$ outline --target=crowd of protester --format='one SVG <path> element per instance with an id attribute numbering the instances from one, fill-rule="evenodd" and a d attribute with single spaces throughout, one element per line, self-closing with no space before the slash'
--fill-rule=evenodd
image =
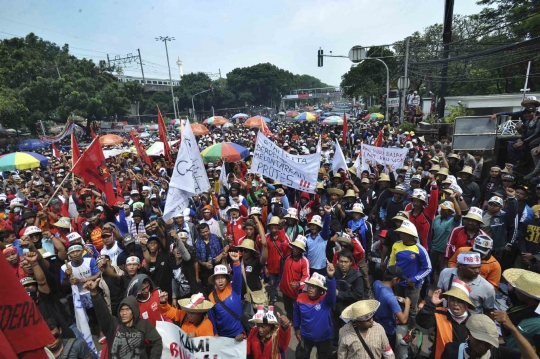
<path id="1" fill-rule="evenodd" d="M 117 199 L 112 207 L 96 187 L 70 174 L 70 155 L 67 150 L 58 161 L 52 155 L 48 166 L 27 170 L 3 172 L 0 184 L 0 247 L 12 269 L 41 312 L 56 340 L 47 347 L 56 358 L 97 358 L 83 338 L 74 298 L 79 298 L 102 358 L 161 358 L 163 343 L 155 325 L 159 321 L 175 322 L 189 337 L 220 336 L 246 342 L 248 358 L 284 358 L 294 334 L 299 344 L 292 350 L 296 358 L 309 358 L 315 346 L 319 358 L 394 358 L 399 346 L 412 346 L 421 328 L 429 331 L 429 358 L 537 358 L 536 349 L 540 347 L 540 218 L 540 185 L 533 187 L 513 171 L 513 165 L 485 169 L 482 153 L 454 152 L 449 137 L 429 139 L 411 132 L 399 133 L 394 123 L 350 121 L 347 146 L 342 147 L 349 167 L 332 171 L 336 142 L 342 135 L 338 127 L 323 128 L 307 122 L 274 121 L 268 124 L 274 142 L 291 154 L 316 153 L 320 138 L 321 161 L 315 194 L 299 191 L 250 172 L 251 156 L 225 164 L 227 185 L 221 183 L 222 162 L 205 164 L 212 189 L 192 197 L 188 208 L 168 221 L 162 217 L 174 163 L 155 156 L 151 167 L 131 153 L 106 159 Z M 363 144 L 372 144 L 382 130 L 382 147 L 408 147 L 408 154 L 401 169 L 373 162 L 361 170 L 353 166 Z M 227 129 L 211 128 L 211 134 L 198 137 L 200 150 L 220 141 L 237 143 L 253 150 L 257 130 L 238 127 Z M 158 139 L 150 135 L 141 142 L 147 146 Z M 407 327 L 406 334 L 397 336 L 398 326 Z M 119 147 L 130 145 L 128 137 Z"/>

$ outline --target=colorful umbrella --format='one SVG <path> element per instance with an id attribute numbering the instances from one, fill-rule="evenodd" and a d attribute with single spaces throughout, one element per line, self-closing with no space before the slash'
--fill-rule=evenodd
<path id="1" fill-rule="evenodd" d="M 316 114 L 309 112 L 303 112 L 296 116 L 295 119 L 301 122 L 306 121 L 313 121 L 319 118 L 320 116 Z"/>
<path id="2" fill-rule="evenodd" d="M 246 157 L 250 155 L 249 149 L 246 148 L 234 143 L 228 142 L 223 142 L 211 146 L 202 151 L 201 154 L 204 162 L 212 162 L 223 159 L 227 159 L 227 161 L 231 162 L 239 161 Z"/>
<path id="3" fill-rule="evenodd" d="M 224 124 L 223 127 L 224 128 L 229 128 L 234 127 L 234 124 L 232 122 L 228 122 Z"/>
<path id="4" fill-rule="evenodd" d="M 278 115 L 283 116 L 287 115 L 286 114 L 285 112 L 281 111 L 278 113 Z"/>
<path id="5" fill-rule="evenodd" d="M 156 124 L 152 125 L 151 125 L 147 127 L 147 130 L 150 131 L 158 131 L 159 129 L 158 125 Z"/>
<path id="6" fill-rule="evenodd" d="M 48 147 L 50 144 L 39 139 L 25 139 L 18 145 L 18 149 L 21 151 L 31 151 L 39 148 Z"/>
<path id="7" fill-rule="evenodd" d="M 286 117 L 290 118 L 294 118 L 299 115 L 299 112 L 295 111 L 290 111 L 286 112 Z"/>
<path id="8" fill-rule="evenodd" d="M 313 111 L 314 109 L 314 107 L 312 106 L 306 106 L 305 109 L 307 111 Z"/>
<path id="9" fill-rule="evenodd" d="M 249 115 L 243 113 L 239 113 L 235 115 L 231 118 L 236 119 L 242 119 L 249 118 Z"/>
<path id="10" fill-rule="evenodd" d="M 103 145 L 110 146 L 119 144 L 123 142 L 124 140 L 123 138 L 117 135 L 111 134 L 107 134 L 109 135 L 101 136 L 99 139 L 100 144 L 103 146 Z"/>
<path id="11" fill-rule="evenodd" d="M 331 116 L 322 121 L 323 126 L 324 125 L 343 125 L 344 121 L 342 120 L 344 119 L 337 116 Z"/>
<path id="12" fill-rule="evenodd" d="M 383 115 L 379 113 L 374 113 L 370 115 L 369 119 L 373 119 L 376 120 L 380 119 L 384 119 L 384 115 Z"/>
<path id="13" fill-rule="evenodd" d="M 0 171 L 7 171 L 22 170 L 34 168 L 41 166 L 47 166 L 49 161 L 45 156 L 32 152 L 16 152 L 0 156 Z"/>
<path id="14" fill-rule="evenodd" d="M 252 128 L 255 127 L 260 128 L 261 126 L 261 118 L 265 120 L 266 122 L 270 122 L 270 119 L 267 118 L 262 116 L 256 116 L 250 118 L 244 122 L 244 127 Z"/>
<path id="15" fill-rule="evenodd" d="M 368 114 L 363 117 L 363 120 L 369 120 L 371 114 L 368 113 Z"/>
<path id="16" fill-rule="evenodd" d="M 199 136 L 209 134 L 210 132 L 204 125 L 195 123 L 190 125 L 194 134 Z"/>
<path id="17" fill-rule="evenodd" d="M 221 116 L 213 116 L 203 121 L 203 124 L 210 125 L 222 125 L 227 122 L 229 120 Z"/>

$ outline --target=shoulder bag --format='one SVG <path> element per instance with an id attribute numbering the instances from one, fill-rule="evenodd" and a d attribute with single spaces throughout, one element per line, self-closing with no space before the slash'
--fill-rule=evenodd
<path id="1" fill-rule="evenodd" d="M 248 284 L 246 275 L 243 260 L 241 264 L 242 273 L 246 287 L 246 293 L 244 299 L 249 302 L 255 307 L 258 305 L 262 305 L 267 306 L 269 302 L 268 296 L 263 282 L 261 279 L 262 288 L 261 290 L 251 291 Z"/>

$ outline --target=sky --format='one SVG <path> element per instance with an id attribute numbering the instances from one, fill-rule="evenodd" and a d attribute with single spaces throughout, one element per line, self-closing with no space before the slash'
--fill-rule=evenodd
<path id="1" fill-rule="evenodd" d="M 348 55 L 350 47 L 390 44 L 426 27 L 443 21 L 444 0 L 251 0 L 202 0 L 196 1 L 174 0 L 132 0 L 128 1 L 112 0 L 0 0 L 0 39 L 26 35 L 30 32 L 59 45 L 69 44 L 72 54 L 81 58 L 86 57 L 96 62 L 117 56 L 124 57 L 130 53 L 135 55 L 140 48 L 146 78 L 168 78 L 167 61 L 163 42 L 154 40 L 159 36 L 172 36 L 176 39 L 168 44 L 172 78 L 179 78 L 178 57 L 182 60 L 184 73 L 199 72 L 216 73 L 220 70 L 223 77 L 234 68 L 245 67 L 268 62 L 296 74 L 307 74 L 318 78 L 329 85 L 338 86 L 342 75 L 350 69 L 351 63 L 347 58 L 325 58 L 323 68 L 317 67 L 317 49 L 322 48 L 325 54 Z M 474 0 L 460 0 L 455 2 L 454 13 L 464 15 L 478 13 L 481 9 Z M 125 74 L 140 75 L 140 66 L 134 63 L 125 68 Z"/>

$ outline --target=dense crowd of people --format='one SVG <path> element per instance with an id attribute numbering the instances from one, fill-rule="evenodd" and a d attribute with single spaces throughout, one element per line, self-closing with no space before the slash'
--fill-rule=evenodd
<path id="1" fill-rule="evenodd" d="M 0 185 L 0 246 L 8 263 L 44 317 L 55 339 L 47 348 L 55 358 L 123 358 L 161 358 L 163 345 L 155 323 L 165 321 L 176 323 L 189 337 L 220 336 L 246 342 L 249 359 L 284 358 L 294 334 L 299 344 L 291 350 L 296 358 L 309 358 L 315 346 L 319 358 L 394 358 L 396 353 L 413 346 L 421 328 L 429 332 L 429 358 L 536 358 L 540 342 L 540 218 L 540 187 L 527 183 L 539 174 L 522 179 L 508 163 L 503 169 L 493 164 L 485 171 L 483 153 L 453 152 L 450 137 L 430 138 L 398 130 L 397 124 L 380 121 L 350 121 L 344 153 L 348 168 L 333 169 L 336 141 L 342 138 L 341 128 L 279 120 L 268 123 L 274 142 L 290 154 L 321 154 L 316 193 L 302 192 L 250 171 L 251 155 L 238 162 L 208 162 L 205 167 L 212 189 L 192 197 L 187 208 L 170 220 L 162 219 L 174 162 L 155 156 L 151 166 L 130 152 L 106 159 L 116 197 L 114 206 L 95 185 L 70 174 L 70 151 L 63 152 L 61 159 L 51 158 L 47 167 L 3 172 Z M 379 137 L 381 146 L 409 149 L 402 167 L 393 169 L 390 165 L 370 162 L 363 169 L 353 166 L 364 144 L 373 144 Z M 218 142 L 235 142 L 253 151 L 257 130 L 238 126 L 230 128 L 210 127 L 210 134 L 198 137 L 199 151 Z M 523 112 L 525 128 L 532 128 L 539 103 L 530 101 Z M 514 147 L 522 155 L 529 153 L 530 136 Z M 154 143 L 156 135 L 140 139 L 144 147 Z M 88 327 L 95 340 L 85 338 L 83 326 Z M 128 135 L 119 148 L 130 147 Z M 399 336 L 398 327 L 408 328 Z"/>

